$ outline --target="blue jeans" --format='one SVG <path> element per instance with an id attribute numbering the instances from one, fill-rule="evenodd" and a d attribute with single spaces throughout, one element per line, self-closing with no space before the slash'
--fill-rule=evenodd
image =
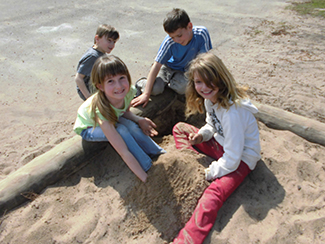
<path id="1" fill-rule="evenodd" d="M 117 132 L 121 135 L 129 150 L 139 163 L 144 171 L 148 171 L 152 164 L 150 156 L 154 156 L 167 152 L 154 142 L 149 136 L 145 135 L 140 127 L 134 122 L 123 117 L 120 117 L 116 127 Z M 108 141 L 101 128 L 99 126 L 95 128 L 88 128 L 82 131 L 81 135 L 84 140 L 93 142 Z"/>

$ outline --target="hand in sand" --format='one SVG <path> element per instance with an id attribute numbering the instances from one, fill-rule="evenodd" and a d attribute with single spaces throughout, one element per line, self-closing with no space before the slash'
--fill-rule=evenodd
<path id="1" fill-rule="evenodd" d="M 141 118 L 138 122 L 138 123 L 140 127 L 144 133 L 145 134 L 149 136 L 154 136 L 158 135 L 158 132 L 153 128 L 156 128 L 156 124 L 148 118 Z"/>

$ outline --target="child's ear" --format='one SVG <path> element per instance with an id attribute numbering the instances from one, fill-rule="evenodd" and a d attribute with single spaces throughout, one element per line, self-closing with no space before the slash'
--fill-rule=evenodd
<path id="1" fill-rule="evenodd" d="M 96 87 L 98 90 L 104 91 L 103 86 L 102 84 L 97 84 Z"/>
<path id="2" fill-rule="evenodd" d="M 99 39 L 99 36 L 97 35 L 95 35 L 95 39 L 94 37 L 96 43 L 98 43 Z"/>
<path id="3" fill-rule="evenodd" d="M 191 30 L 192 30 L 193 26 L 192 22 L 189 22 L 187 26 L 188 29 Z"/>

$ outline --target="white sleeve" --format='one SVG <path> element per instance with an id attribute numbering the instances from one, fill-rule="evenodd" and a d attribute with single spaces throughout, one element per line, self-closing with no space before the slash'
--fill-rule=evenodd
<path id="1" fill-rule="evenodd" d="M 203 138 L 202 142 L 209 141 L 213 136 L 215 132 L 215 130 L 213 126 L 208 123 L 206 123 L 198 132 L 199 135 L 200 133 L 203 137 Z"/>
<path id="2" fill-rule="evenodd" d="M 211 180 L 219 178 L 232 172 L 236 170 L 240 163 L 244 147 L 244 143 L 245 137 L 244 138 L 245 129 L 245 125 L 241 122 L 241 118 L 237 110 L 230 110 L 225 113 L 222 119 L 221 123 L 223 127 L 224 138 L 224 147 L 223 145 L 224 152 L 223 156 L 216 161 L 213 161 L 207 169 L 205 169 L 205 175 L 207 180 Z"/>

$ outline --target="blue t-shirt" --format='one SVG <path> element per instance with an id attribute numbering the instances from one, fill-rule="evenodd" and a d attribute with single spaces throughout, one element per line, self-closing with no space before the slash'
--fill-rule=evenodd
<path id="1" fill-rule="evenodd" d="M 164 64 L 171 68 L 176 70 L 180 70 L 184 72 L 187 68 L 188 63 L 196 57 L 200 53 L 208 52 L 212 48 L 211 39 L 208 31 L 205 27 L 201 26 L 194 26 L 192 30 L 193 32 L 193 36 L 190 42 L 185 46 L 184 46 L 173 41 L 171 37 L 167 35 L 161 45 L 155 59 L 159 63 Z"/>

